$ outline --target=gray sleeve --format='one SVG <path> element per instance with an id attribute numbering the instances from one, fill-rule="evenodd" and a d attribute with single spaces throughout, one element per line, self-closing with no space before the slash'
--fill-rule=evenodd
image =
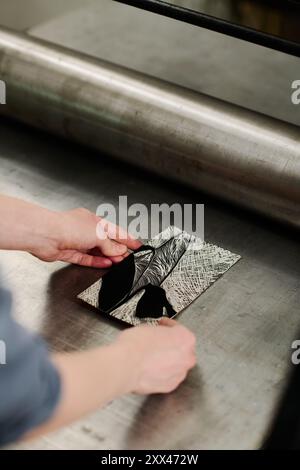
<path id="1" fill-rule="evenodd" d="M 0 287 L 0 339 L 1 343 L 0 368 L 0 446 L 17 440 L 28 431 L 46 421 L 53 414 L 60 397 L 60 376 L 50 360 L 47 349 L 41 338 L 32 335 L 14 321 L 11 316 L 11 294 Z"/>

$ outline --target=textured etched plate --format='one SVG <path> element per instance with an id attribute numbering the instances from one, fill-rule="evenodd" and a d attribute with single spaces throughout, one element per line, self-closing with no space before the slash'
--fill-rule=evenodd
<path id="1" fill-rule="evenodd" d="M 118 265 L 110 269 L 108 273 L 80 294 L 78 298 L 98 310 L 103 314 L 111 316 L 131 325 L 137 325 L 143 322 L 151 323 L 155 322 L 163 316 L 173 318 L 189 305 L 211 285 L 240 259 L 240 256 L 217 246 L 203 241 L 173 227 L 169 228 L 150 241 L 139 250 L 131 255 Z"/>

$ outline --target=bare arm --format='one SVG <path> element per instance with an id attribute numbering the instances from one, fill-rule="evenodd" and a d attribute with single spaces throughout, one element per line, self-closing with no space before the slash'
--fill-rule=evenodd
<path id="1" fill-rule="evenodd" d="M 124 331 L 113 344 L 83 352 L 53 355 L 52 360 L 59 373 L 61 385 L 61 394 L 59 402 L 51 418 L 28 433 L 25 437 L 30 438 L 49 432 L 80 418 L 121 395 L 134 392 L 142 394 L 159 393 L 167 393 L 175 389 L 185 378 L 188 372 L 196 363 L 194 335 L 185 328 L 170 320 L 163 320 L 160 326 L 144 326 Z M 103 268 L 119 262 L 128 254 L 128 249 L 139 248 L 141 244 L 121 229 L 105 221 L 86 209 L 79 209 L 60 213 L 14 198 L 0 195 L 0 249 L 28 251 L 43 261 L 54 261 L 59 260 L 82 265 Z"/>
<path id="2" fill-rule="evenodd" d="M 31 432 L 26 438 L 36 437 L 60 428 L 103 406 L 110 401 L 122 395 L 130 392 L 131 376 L 130 371 L 126 366 L 126 358 L 123 351 L 111 345 L 111 346 L 104 347 L 83 352 L 68 354 L 58 354 L 53 357 L 53 361 L 59 371 L 61 378 L 62 394 L 59 405 L 52 418 L 41 426 Z"/>
<path id="3" fill-rule="evenodd" d="M 59 227 L 57 214 L 55 212 L 28 202 L 15 198 L 3 195 L 0 195 L 0 248 L 8 250 L 16 250 L 32 252 L 38 247 L 44 244 L 49 243 L 54 245 L 56 241 L 54 236 L 59 236 Z"/>
<path id="4" fill-rule="evenodd" d="M 130 393 L 148 394 L 155 393 L 167 393 L 173 391 L 186 378 L 188 371 L 196 364 L 195 345 L 195 338 L 187 329 L 179 325 L 175 321 L 164 319 L 159 326 L 143 326 L 127 330 L 121 334 L 115 342 L 108 346 L 83 352 L 54 356 L 53 360 L 61 375 L 62 387 L 62 394 L 60 402 L 53 416 L 50 420 L 28 434 L 25 438 L 33 438 L 55 430 L 74 421 L 103 406 L 112 400 L 122 395 Z"/>
<path id="5" fill-rule="evenodd" d="M 112 263 L 119 262 L 128 254 L 128 249 L 137 249 L 142 245 L 126 232 L 102 219 L 86 209 L 79 209 L 63 212 L 56 212 L 22 200 L 0 194 L 0 249 L 27 251 L 44 261 L 54 261 L 58 260 L 88 266 L 103 268 L 111 267 Z"/>

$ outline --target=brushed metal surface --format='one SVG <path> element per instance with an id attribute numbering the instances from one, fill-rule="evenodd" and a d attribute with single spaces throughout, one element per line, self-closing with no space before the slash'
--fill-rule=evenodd
<path id="1" fill-rule="evenodd" d="M 202 28 L 197 27 L 143 10 L 109 0 L 95 0 L 82 8 L 43 23 L 30 29 L 29 34 L 48 41 L 155 77 L 175 84 L 243 107 L 300 126 L 299 106 L 295 106 L 291 100 L 291 83 L 299 77 L 299 58 L 262 47 Z"/>
<path id="2" fill-rule="evenodd" d="M 183 386 L 172 395 L 147 397 L 129 396 L 115 401 L 104 409 L 71 426 L 41 440 L 12 447 L 30 449 L 204 449 L 254 448 L 259 447 L 279 396 L 282 390 L 291 352 L 291 344 L 299 328 L 300 282 L 300 254 L 298 236 L 276 225 L 266 224 L 264 220 L 248 217 L 245 211 L 234 210 L 196 191 L 188 191 L 178 185 L 165 182 L 133 167 L 127 166 L 88 149 L 7 121 L 0 119 L 0 191 L 61 211 L 82 205 L 94 211 L 101 202 L 116 203 L 120 192 L 128 195 L 128 203 L 200 203 L 205 203 L 205 228 L 206 240 L 240 254 L 243 259 L 186 310 L 177 320 L 193 330 L 197 337 L 198 365 Z M 76 302 L 76 295 L 99 278 L 99 271 L 56 263 L 50 264 L 43 263 L 27 254 L 1 251 L 0 264 L 3 281 L 13 292 L 15 317 L 26 326 L 43 335 L 48 341 L 51 349 L 57 351 L 80 350 L 90 346 L 105 344 L 119 333 L 119 324 L 106 321 Z"/>
<path id="3" fill-rule="evenodd" d="M 0 108 L 1 113 L 82 143 L 87 144 L 123 160 L 205 191 L 298 228 L 300 224 L 300 161 L 299 128 L 244 109 L 143 75 L 39 40 L 2 30 L 0 34 L 0 74 L 7 83 L 9 96 L 8 105 Z"/>

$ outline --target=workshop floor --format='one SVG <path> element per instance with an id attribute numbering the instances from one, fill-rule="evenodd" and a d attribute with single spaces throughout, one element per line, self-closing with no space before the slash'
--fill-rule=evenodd
<path id="1" fill-rule="evenodd" d="M 194 191 L 166 182 L 87 149 L 1 119 L 0 124 L 0 191 L 36 202 L 57 210 L 84 206 L 94 211 L 101 202 L 116 203 L 119 194 L 127 194 L 130 202 L 150 204 L 160 202 L 205 203 L 205 232 L 207 240 L 240 254 L 244 258 L 180 316 L 178 320 L 196 332 L 198 342 L 198 365 L 180 389 L 170 395 L 148 397 L 128 396 L 109 404 L 106 408 L 75 424 L 36 442 L 12 447 L 40 449 L 226 449 L 233 448 L 250 449 L 259 447 L 283 387 L 293 340 L 298 338 L 300 295 L 300 251 L 297 237 L 287 230 Z M 109 36 L 112 26 L 114 8 L 121 6 L 107 0 L 100 1 L 106 16 L 102 28 L 96 27 L 95 12 L 87 8 L 34 28 L 31 33 L 113 60 L 133 61 L 128 64 L 172 81 L 237 102 L 245 103 L 292 122 L 299 122 L 299 114 L 289 101 L 289 81 L 296 71 L 296 63 L 293 58 L 242 43 L 207 33 L 206 52 L 200 55 L 204 62 L 195 59 L 203 31 L 156 18 L 156 34 L 145 33 L 144 13 L 137 12 L 116 16 L 127 23 L 126 31 L 131 33 L 120 54 L 121 38 L 125 31 L 116 27 L 112 40 Z M 76 295 L 100 276 L 100 272 L 59 263 L 45 264 L 24 253 L 1 252 L 0 265 L 4 282 L 13 290 L 15 314 L 23 324 L 44 336 L 54 351 L 75 350 L 106 343 L 116 337 L 120 327 L 103 319 L 76 302 Z M 159 52 L 159 34 L 179 34 L 180 27 L 179 55 L 172 54 L 170 46 Z M 226 49 L 226 60 L 218 55 L 221 42 L 225 41 L 229 48 L 237 48 L 241 56 L 237 58 Z M 139 15 L 138 31 L 127 27 Z M 267 83 L 258 79 L 265 72 Z M 248 73 L 243 71 L 248 62 Z"/>

